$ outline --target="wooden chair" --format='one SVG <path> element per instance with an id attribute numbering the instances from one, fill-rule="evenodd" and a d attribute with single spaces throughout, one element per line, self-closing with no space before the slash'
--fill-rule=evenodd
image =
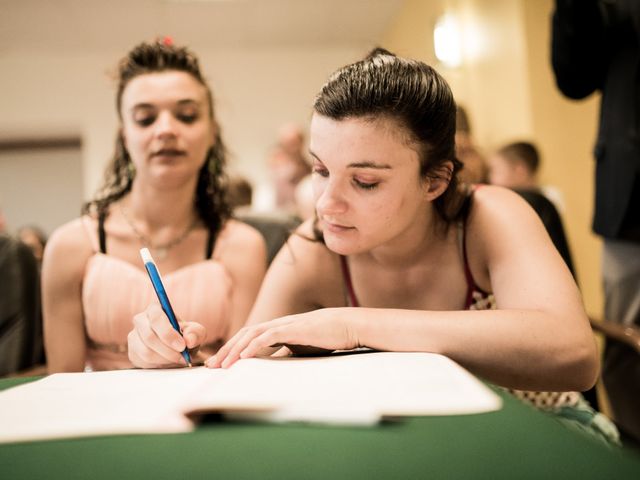
<path id="1" fill-rule="evenodd" d="M 590 323 L 594 332 L 602 334 L 605 340 L 616 342 L 629 348 L 631 352 L 636 352 L 640 357 L 640 327 L 632 325 L 626 325 L 606 320 L 598 320 L 590 317 Z M 597 408 L 606 415 L 616 422 L 615 416 L 610 406 L 606 386 L 600 377 L 597 387 L 598 394 L 597 397 L 598 404 Z M 618 425 L 624 444 L 640 451 L 640 438 L 635 435 L 625 431 Z"/>
<path id="2" fill-rule="evenodd" d="M 597 320 L 593 318 L 589 319 L 593 330 L 604 335 L 605 337 L 618 341 L 627 345 L 640 354 L 640 328 L 635 326 L 629 326 L 605 320 Z"/>

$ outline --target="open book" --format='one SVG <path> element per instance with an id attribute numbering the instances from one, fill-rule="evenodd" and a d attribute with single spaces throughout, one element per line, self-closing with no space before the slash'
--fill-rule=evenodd
<path id="1" fill-rule="evenodd" d="M 199 412 L 220 412 L 233 418 L 268 421 L 294 421 L 370 425 L 387 416 L 449 415 L 485 412 L 500 409 L 501 399 L 467 371 L 447 358 L 436 354 L 375 352 L 307 358 L 265 358 L 241 360 L 227 370 L 204 368 L 161 370 L 127 370 L 87 373 L 55 374 L 35 382 L 0 392 L 0 443 L 58 438 L 120 434 L 186 432 L 194 429 Z"/>

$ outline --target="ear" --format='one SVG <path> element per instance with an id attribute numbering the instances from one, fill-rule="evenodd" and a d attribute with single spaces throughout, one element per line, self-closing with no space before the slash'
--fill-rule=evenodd
<path id="1" fill-rule="evenodd" d="M 445 192 L 448 187 L 452 177 L 453 169 L 453 161 L 445 161 L 442 165 L 432 172 L 425 180 L 425 198 L 429 201 L 433 201 Z"/>

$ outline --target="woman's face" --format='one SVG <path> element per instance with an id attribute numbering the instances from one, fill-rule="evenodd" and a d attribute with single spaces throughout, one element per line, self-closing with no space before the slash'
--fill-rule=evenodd
<path id="1" fill-rule="evenodd" d="M 310 152 L 313 162 L 313 173 L 312 180 L 317 213 L 327 248 L 341 254 L 361 253 L 383 245 L 402 245 L 403 238 L 412 232 L 423 232 L 431 211 L 428 181 L 420 177 L 420 166 L 418 153 L 407 142 L 408 132 L 394 120 L 383 118 L 372 121 L 361 118 L 354 118 L 337 121 L 314 113 L 310 130 Z"/>
<path id="2" fill-rule="evenodd" d="M 166 71 L 157 73 L 143 74 L 132 79 L 124 89 L 121 102 L 122 122 L 122 130 L 126 147 L 136 168 L 136 179 L 158 182 L 164 186 L 177 185 L 197 179 L 198 173 L 205 161 L 207 153 L 214 143 L 214 129 L 210 115 L 206 89 L 196 79 L 186 72 L 176 71 Z"/>

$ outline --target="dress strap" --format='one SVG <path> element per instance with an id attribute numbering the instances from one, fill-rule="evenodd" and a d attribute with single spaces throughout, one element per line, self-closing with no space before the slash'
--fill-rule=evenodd
<path id="1" fill-rule="evenodd" d="M 466 217 L 458 223 L 458 229 L 461 248 L 464 272 L 467 286 L 467 290 L 465 300 L 465 309 L 467 309 L 473 304 L 473 293 L 477 288 L 469 266 L 466 245 Z"/>
<path id="2" fill-rule="evenodd" d="M 355 307 L 360 307 L 354 290 L 346 256 L 340 255 L 340 261 L 343 278 L 346 292 L 345 291 L 345 295 L 347 302 L 348 306 Z"/>
<path id="3" fill-rule="evenodd" d="M 464 272 L 467 285 L 467 291 L 465 301 L 465 309 L 469 309 L 474 302 L 474 293 L 478 292 L 485 296 L 490 295 L 477 285 L 473 277 L 469 264 L 466 245 L 467 245 L 467 221 L 471 210 L 473 193 L 482 186 L 480 185 L 476 185 L 471 189 L 467 198 L 463 217 L 458 223 L 458 235 L 463 263 Z"/>
<path id="4" fill-rule="evenodd" d="M 208 235 L 206 247 L 205 257 L 207 260 L 211 259 L 215 247 L 216 237 L 213 228 L 209 228 Z"/>
<path id="5" fill-rule="evenodd" d="M 106 254 L 106 234 L 104 226 L 105 221 L 106 217 L 106 211 L 101 211 L 98 215 L 98 228 L 99 250 L 101 253 Z"/>
<path id="6" fill-rule="evenodd" d="M 94 231 L 95 226 L 91 217 L 87 215 L 84 215 L 80 218 L 80 222 L 90 243 L 92 251 L 95 253 L 99 253 L 99 242 L 98 237 L 95 230 Z"/>

